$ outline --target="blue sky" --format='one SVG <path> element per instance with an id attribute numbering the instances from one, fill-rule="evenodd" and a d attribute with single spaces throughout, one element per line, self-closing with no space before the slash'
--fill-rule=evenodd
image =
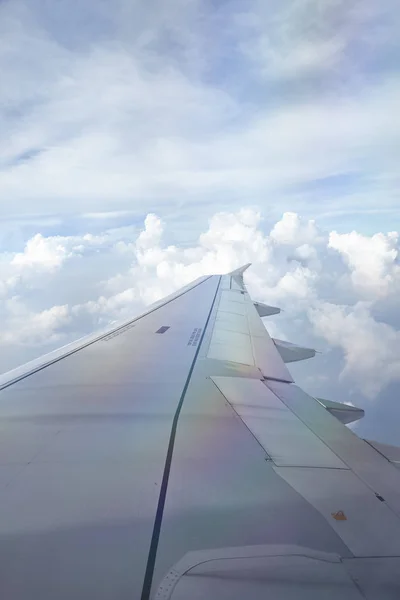
<path id="1" fill-rule="evenodd" d="M 400 416 L 394 399 L 399 390 L 400 366 L 398 237 L 393 232 L 399 231 L 400 85 L 400 15 L 394 0 L 381 3 L 371 0 L 213 1 L 209 0 L 85 1 L 8 0 L 0 3 L 0 125 L 0 314 L 3 324 L 0 370 L 5 370 L 118 318 L 132 315 L 152 300 L 206 271 L 226 270 L 252 259 L 254 272 L 248 274 L 251 291 L 261 300 L 281 303 L 287 316 L 268 324 L 274 335 L 315 344 L 324 351 L 318 362 L 296 367 L 299 379 L 313 393 L 360 404 L 373 416 L 360 427 L 384 440 L 400 442 L 392 423 Z"/>

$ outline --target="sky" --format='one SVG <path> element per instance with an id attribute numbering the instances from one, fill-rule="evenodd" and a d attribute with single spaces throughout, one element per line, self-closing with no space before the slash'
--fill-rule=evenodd
<path id="1" fill-rule="evenodd" d="M 225 272 L 251 261 L 253 266 L 245 275 L 252 298 L 282 307 L 284 313 L 264 320 L 272 336 L 319 349 L 317 358 L 290 367 L 298 383 L 313 395 L 364 407 L 367 416 L 354 427 L 360 436 L 400 445 L 400 268 L 399 257 L 400 203 L 399 191 L 400 127 L 400 15 L 395 0 L 289 0 L 190 0 L 112 0 L 81 1 L 3 0 L 0 4 L 0 294 L 0 373 L 112 322 L 139 314 L 143 307 L 203 274 Z"/>

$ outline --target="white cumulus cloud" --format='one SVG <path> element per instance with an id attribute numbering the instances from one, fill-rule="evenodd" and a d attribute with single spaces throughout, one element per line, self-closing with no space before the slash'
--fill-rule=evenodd
<path id="1" fill-rule="evenodd" d="M 58 344 L 62 339 L 61 328 L 65 327 L 70 321 L 69 308 L 67 305 L 56 306 L 37 312 L 30 311 L 25 302 L 18 297 L 14 296 L 5 302 L 2 308 L 6 313 L 7 317 L 3 324 L 0 333 L 0 342 L 5 345 L 20 344 L 32 345 L 38 348 L 46 344 L 51 343 Z"/>
<path id="2" fill-rule="evenodd" d="M 46 269 L 50 270 L 59 267 L 69 254 L 66 247 L 62 242 L 62 238 L 52 237 L 54 238 L 45 238 L 39 233 L 29 240 L 26 244 L 24 251 L 15 255 L 12 260 L 12 265 L 19 267 L 33 267 Z"/>
<path id="3" fill-rule="evenodd" d="M 278 242 L 276 243 L 294 245 L 303 245 L 311 242 L 315 244 L 318 240 L 318 231 L 314 220 L 302 220 L 297 213 L 289 212 L 285 212 L 280 221 L 277 222 L 270 233 L 271 238 Z"/>
<path id="4" fill-rule="evenodd" d="M 385 322 L 385 313 L 380 308 L 379 319 L 375 314 L 383 299 L 389 303 L 395 302 L 400 283 L 400 275 L 397 260 L 398 236 L 394 233 L 378 233 L 368 237 L 355 232 L 341 234 L 325 231 L 313 221 L 294 213 L 285 213 L 280 220 L 268 226 L 260 212 L 251 208 L 244 208 L 236 212 L 218 212 L 210 218 L 208 227 L 190 244 L 169 243 L 172 233 L 160 217 L 149 213 L 137 234 L 130 227 L 79 236 L 32 236 L 22 252 L 0 254 L 3 276 L 0 309 L 3 324 L 2 340 L 8 343 L 14 362 L 18 363 L 19 348 L 30 346 L 32 356 L 39 355 L 44 344 L 64 342 L 138 313 L 145 306 L 204 274 L 226 272 L 248 262 L 253 266 L 245 275 L 249 289 L 254 298 L 284 308 L 282 316 L 268 321 L 268 327 L 275 336 L 307 345 L 313 344 L 326 353 L 330 349 L 339 351 L 341 359 L 336 365 L 337 375 L 370 398 L 374 397 L 391 382 L 399 380 L 399 333 L 392 321 Z M 3 364 L 11 367 L 9 359 Z"/>
<path id="5" fill-rule="evenodd" d="M 387 294 L 390 287 L 400 282 L 400 267 L 398 263 L 398 232 L 391 232 L 387 234 L 377 233 L 369 237 L 353 231 L 342 235 L 333 230 L 329 237 L 329 247 L 338 251 L 343 257 L 349 267 L 352 284 L 361 292 L 365 292 L 367 295 L 383 296 Z"/>
<path id="6" fill-rule="evenodd" d="M 380 390 L 390 382 L 400 380 L 400 333 L 388 324 L 376 321 L 372 316 L 367 304 L 359 301 L 354 307 L 335 305 L 330 303 L 322 302 L 310 309 L 310 319 L 317 333 L 325 339 L 330 345 L 339 347 L 343 350 L 345 358 L 345 367 L 341 376 L 348 375 L 356 380 L 359 387 L 368 397 L 372 398 L 378 394 Z"/>

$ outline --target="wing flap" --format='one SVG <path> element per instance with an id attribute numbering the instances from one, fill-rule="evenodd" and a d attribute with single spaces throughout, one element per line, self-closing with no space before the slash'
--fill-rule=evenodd
<path id="1" fill-rule="evenodd" d="M 313 506 L 320 512 L 350 549 L 355 556 L 393 556 L 400 555 L 400 520 L 385 503 L 379 500 L 371 489 L 349 470 L 304 468 L 306 469 L 275 467 L 275 471 Z"/>
<path id="2" fill-rule="evenodd" d="M 307 394 L 296 385 L 270 381 L 265 381 L 268 386 L 317 436 L 321 438 L 328 447 L 363 481 L 377 494 L 382 497 L 395 513 L 400 517 L 400 474 L 390 463 L 363 440 L 359 438 L 349 429 L 328 413 L 322 404 Z"/>
<path id="3" fill-rule="evenodd" d="M 249 378 L 214 376 L 211 378 L 224 396 L 275 464 L 281 466 L 309 466 L 347 469 L 346 465 L 317 437 L 287 407 L 261 380 Z"/>

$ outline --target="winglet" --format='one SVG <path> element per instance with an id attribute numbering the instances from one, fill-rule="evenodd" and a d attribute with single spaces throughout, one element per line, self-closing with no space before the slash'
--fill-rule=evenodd
<path id="1" fill-rule="evenodd" d="M 227 275 L 234 276 L 241 276 L 251 265 L 251 263 L 248 263 L 243 266 L 236 269 L 228 273 Z"/>

